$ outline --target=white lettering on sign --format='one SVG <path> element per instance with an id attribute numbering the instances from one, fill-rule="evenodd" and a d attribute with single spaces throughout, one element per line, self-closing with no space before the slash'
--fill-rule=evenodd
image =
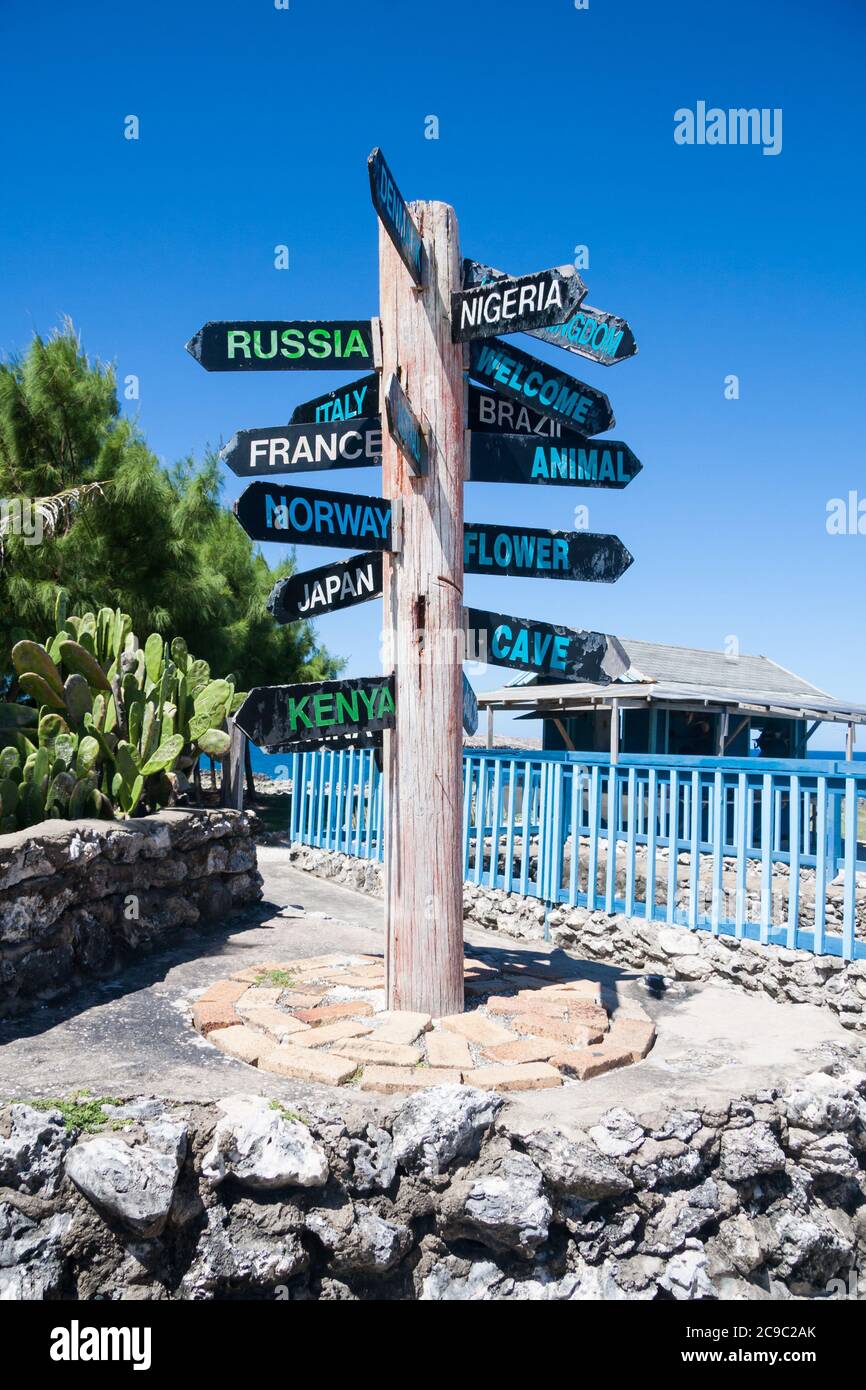
<path id="1" fill-rule="evenodd" d="M 484 287 L 477 295 L 461 300 L 461 330 L 476 327 L 481 323 L 494 324 L 505 324 L 533 313 L 562 308 L 562 295 L 561 282 L 558 277 L 548 282 L 543 276 L 539 279 L 501 289 L 497 283 Z"/>

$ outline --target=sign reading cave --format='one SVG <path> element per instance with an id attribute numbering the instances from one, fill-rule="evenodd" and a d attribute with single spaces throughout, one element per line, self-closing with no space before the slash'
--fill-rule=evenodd
<path id="1" fill-rule="evenodd" d="M 221 451 L 221 457 L 236 475 L 243 476 L 373 466 L 381 463 L 381 427 L 378 418 L 356 422 L 348 421 L 331 424 L 300 424 L 278 427 L 238 431 Z"/>
<path id="2" fill-rule="evenodd" d="M 421 286 L 423 282 L 424 254 L 421 238 L 411 214 L 397 187 L 380 148 L 376 147 L 368 157 L 368 169 L 373 203 L 383 224 L 416 285 Z"/>
<path id="3" fill-rule="evenodd" d="M 464 531 L 464 569 L 466 573 L 575 580 L 594 582 L 615 582 L 633 562 L 633 558 L 619 538 L 613 535 L 579 532 L 552 531 L 523 526 L 511 527 L 492 524 L 465 524 Z"/>
<path id="4" fill-rule="evenodd" d="M 643 466 L 628 446 L 620 441 L 607 439 L 590 440 L 569 431 L 557 440 L 545 440 L 524 434 L 502 434 L 473 432 L 470 441 L 470 482 L 535 483 L 622 489 L 629 484 Z"/>
<path id="5" fill-rule="evenodd" d="M 561 676 L 564 681 L 580 680 L 606 684 L 623 674 L 630 664 L 626 653 L 616 638 L 603 633 L 569 628 L 466 607 L 464 611 L 464 625 L 473 650 L 486 651 L 487 659 L 493 663 L 553 676 Z"/>
<path id="6" fill-rule="evenodd" d="M 186 346 L 191 355 L 208 371 L 282 370 L 329 370 L 344 368 L 348 370 L 374 366 L 371 320 L 356 321 L 253 321 L 209 322 L 198 331 Z"/>
<path id="7" fill-rule="evenodd" d="M 316 617 L 322 613 L 334 611 L 381 597 L 383 592 L 383 569 L 381 552 L 370 552 L 278 580 L 268 599 L 268 608 L 276 622 L 283 624 Z"/>
<path id="8" fill-rule="evenodd" d="M 386 500 L 348 493 L 285 487 L 271 482 L 254 482 L 248 486 L 234 505 L 235 516 L 252 540 L 354 548 L 362 547 L 382 551 L 391 549 L 392 503 Z"/>
<path id="9" fill-rule="evenodd" d="M 394 676 L 384 676 L 292 685 L 257 687 L 250 692 L 235 716 L 236 723 L 256 746 L 277 751 L 285 751 L 310 746 L 312 742 L 361 734 L 375 734 L 395 726 Z"/>
<path id="10" fill-rule="evenodd" d="M 511 345 L 494 338 L 480 342 L 472 342 L 470 346 L 470 369 L 473 376 L 481 382 L 494 387 L 503 394 L 590 436 L 611 428 L 615 422 L 611 405 L 607 395 Z"/>
<path id="11" fill-rule="evenodd" d="M 471 287 L 451 294 L 452 340 L 456 342 L 491 337 L 503 332 L 528 331 L 562 323 L 570 318 L 587 293 L 586 287 L 572 265 L 566 265 L 524 276 L 513 278 L 503 275 L 485 282 L 474 280 Z"/>
<path id="12" fill-rule="evenodd" d="M 374 372 L 355 381 L 295 407 L 290 419 L 291 424 L 306 423 L 336 422 L 354 419 L 375 417 L 379 415 L 379 376 Z"/>

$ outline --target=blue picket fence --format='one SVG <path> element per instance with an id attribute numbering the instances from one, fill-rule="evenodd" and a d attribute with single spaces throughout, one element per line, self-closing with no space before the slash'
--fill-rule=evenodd
<path id="1" fill-rule="evenodd" d="M 463 862 L 465 880 L 544 901 L 620 913 L 849 959 L 866 958 L 866 900 L 866 770 L 863 763 L 625 755 L 613 767 L 605 754 L 464 750 Z M 293 754 L 291 840 L 368 859 L 383 859 L 382 781 L 371 750 Z M 856 894 L 859 869 L 863 893 Z"/>

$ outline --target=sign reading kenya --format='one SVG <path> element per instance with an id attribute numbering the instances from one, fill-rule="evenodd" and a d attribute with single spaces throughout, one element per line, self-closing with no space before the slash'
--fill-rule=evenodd
<path id="1" fill-rule="evenodd" d="M 605 394 L 519 349 L 496 338 L 481 342 L 472 342 L 470 346 L 470 373 L 481 383 L 495 387 L 501 393 L 571 426 L 590 436 L 611 428 L 615 422 L 610 402 Z"/>
<path id="2" fill-rule="evenodd" d="M 424 263 L 423 245 L 418 230 L 380 149 L 376 146 L 368 158 L 368 169 L 373 203 L 383 224 L 416 285 L 421 286 L 423 281 Z"/>
<path id="3" fill-rule="evenodd" d="M 269 596 L 268 607 L 276 622 L 283 624 L 317 616 L 381 597 L 383 592 L 383 565 L 381 552 L 369 552 L 279 580 Z"/>
<path id="4" fill-rule="evenodd" d="M 238 431 L 221 451 L 221 457 L 236 475 L 243 476 L 374 466 L 381 463 L 381 427 L 378 418 L 354 422 L 349 421 L 333 424 L 306 424 Z"/>
<path id="5" fill-rule="evenodd" d="M 344 368 L 351 370 L 374 365 L 372 328 L 369 320 L 356 321 L 253 321 L 209 322 L 198 331 L 186 346 L 191 355 L 208 371 L 282 370 L 329 370 Z"/>
<path id="6" fill-rule="evenodd" d="M 371 734 L 394 727 L 395 707 L 393 675 L 292 685 L 257 687 L 250 692 L 235 716 L 237 724 L 256 746 L 277 751 L 286 751 L 313 741 L 363 732 Z"/>
<path id="7" fill-rule="evenodd" d="M 566 265 L 515 278 L 505 276 L 453 293 L 451 297 L 452 341 L 457 342 L 495 336 L 499 333 L 525 331 L 561 323 L 570 318 L 586 294 L 586 287 L 573 266 Z"/>
<path id="8" fill-rule="evenodd" d="M 331 391 L 295 407 L 290 418 L 290 424 L 335 422 L 379 416 L 379 375 L 374 372 L 342 387 Z"/>
<path id="9" fill-rule="evenodd" d="M 246 533 L 254 540 L 284 543 L 387 550 L 391 549 L 392 503 L 386 500 L 348 493 L 284 487 L 277 484 L 263 481 L 250 484 L 234 505 L 235 514 Z"/>
<path id="10" fill-rule="evenodd" d="M 564 681 L 582 680 L 602 684 L 608 683 L 624 673 L 631 663 L 617 638 L 599 632 L 579 630 L 466 607 L 464 611 L 464 624 L 471 651 L 486 652 L 486 659 L 493 663 L 553 676 L 561 675 Z"/>
<path id="11" fill-rule="evenodd" d="M 607 439 L 589 440 L 568 431 L 566 436 L 555 440 L 544 440 L 524 434 L 500 434 L 473 432 L 470 439 L 470 482 L 532 483 L 623 489 L 641 471 L 642 465 L 628 446 L 620 441 Z"/>

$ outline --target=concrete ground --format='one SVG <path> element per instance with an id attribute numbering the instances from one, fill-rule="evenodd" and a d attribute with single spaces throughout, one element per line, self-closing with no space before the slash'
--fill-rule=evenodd
<path id="1" fill-rule="evenodd" d="M 170 945 L 133 962 L 117 978 L 81 989 L 68 999 L 0 1023 L 0 1100 L 63 1096 L 82 1088 L 103 1096 L 155 1095 L 184 1100 L 212 1100 L 237 1091 L 265 1093 L 321 1113 L 362 1109 L 371 1116 L 394 1106 L 394 1098 L 313 1086 L 261 1072 L 226 1056 L 192 1030 L 188 1015 L 194 994 L 243 966 L 341 950 L 378 954 L 383 948 L 382 902 L 291 869 L 281 848 L 259 847 L 259 865 L 264 878 L 264 901 L 223 927 L 179 934 Z M 608 1107 L 622 1104 L 640 1117 L 695 1101 L 704 1106 L 788 1083 L 843 1054 L 859 1058 L 862 1050 L 827 1009 L 780 1003 L 719 986 L 678 986 L 655 998 L 629 970 L 578 960 L 542 943 L 521 943 L 486 931 L 468 930 L 467 941 L 498 958 L 552 953 L 559 968 L 603 983 L 609 1009 L 622 997 L 637 997 L 655 1020 L 659 1038 L 645 1061 L 580 1084 L 514 1096 L 510 1102 L 510 1123 L 524 1129 L 552 1122 L 564 1129 L 587 1127 Z"/>

